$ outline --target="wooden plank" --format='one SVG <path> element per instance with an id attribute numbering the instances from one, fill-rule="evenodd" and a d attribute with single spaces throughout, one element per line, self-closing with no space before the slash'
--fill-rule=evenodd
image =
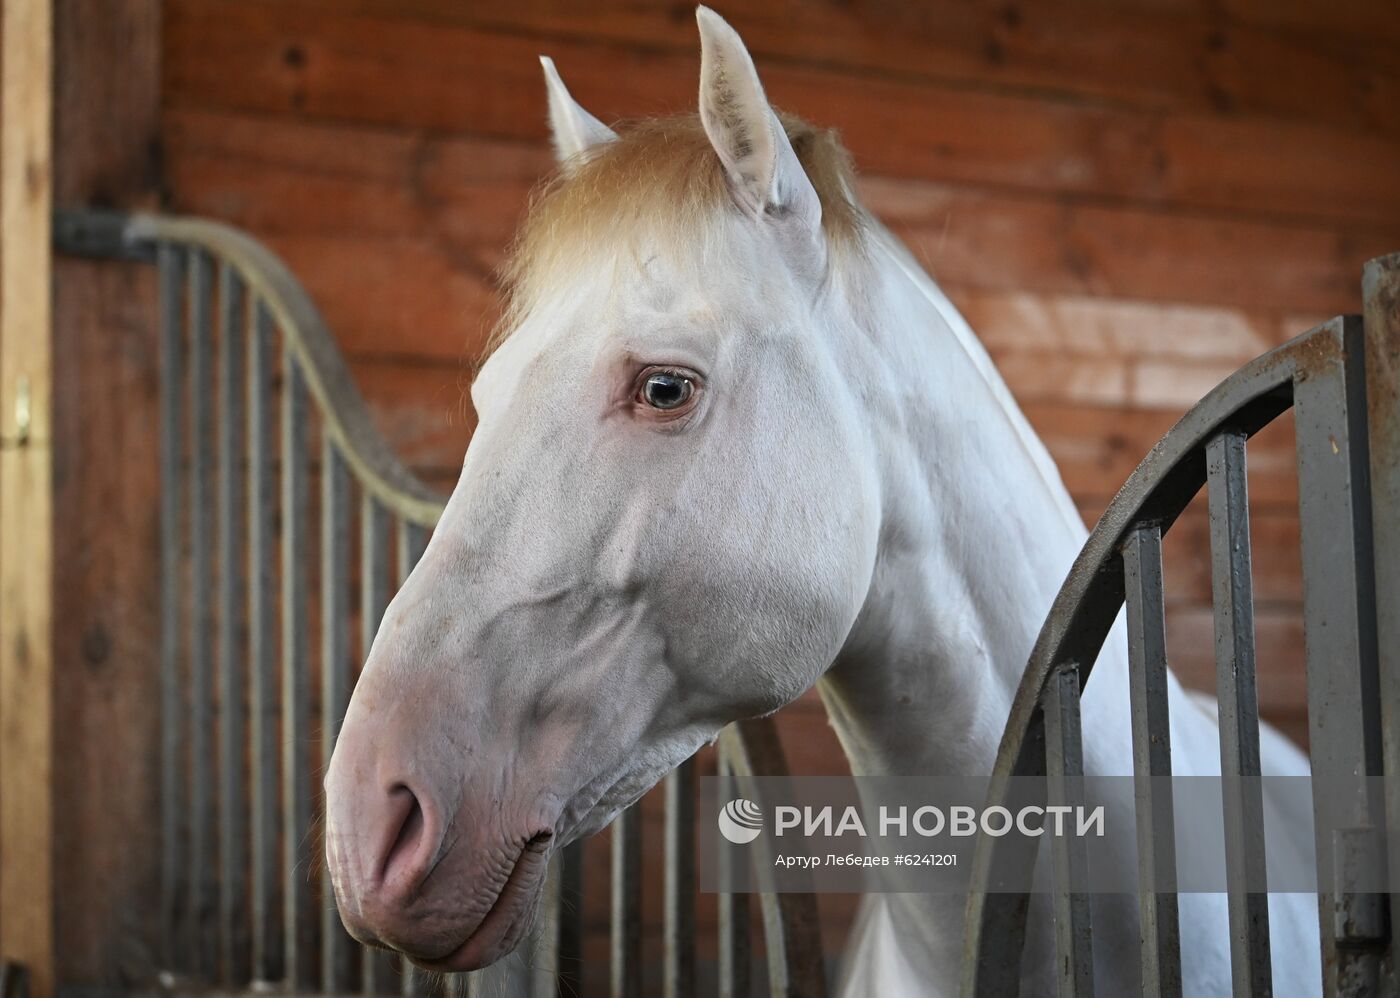
<path id="1" fill-rule="evenodd" d="M 1024 402 L 1069 402 L 1095 406 L 1166 410 L 1179 415 L 1233 372 L 1238 365 L 1228 361 L 1199 362 L 1154 358 L 1076 356 L 1037 348 L 988 351 L 1015 397 Z"/>
<path id="2" fill-rule="evenodd" d="M 1311 0 L 1225 0 L 1221 7 L 1240 23 L 1287 28 L 1311 34 L 1321 31 L 1343 32 L 1357 39 L 1400 38 L 1400 25 L 1397 21 L 1394 5 L 1387 0 L 1354 0 L 1338 5 L 1317 4 Z"/>
<path id="3" fill-rule="evenodd" d="M 1107 14 L 1089 4 L 1057 2 L 1011 5 L 995 2 L 928 5 L 824 5 L 803 7 L 800 16 L 761 0 L 725 4 L 724 11 L 762 65 L 783 61 L 847 72 L 1094 99 L 1153 109 L 1265 114 L 1393 129 L 1400 124 L 1384 102 L 1397 86 L 1397 68 L 1390 52 L 1360 36 L 1338 38 L 1336 23 L 1313 10 L 1307 33 L 1277 31 L 1269 24 L 1240 23 L 1211 11 L 1117 7 Z M 693 54 L 696 42 L 692 20 L 668 5 L 617 1 L 580 7 L 538 0 L 505 6 L 466 5 L 448 0 L 294 0 L 300 7 L 424 20 L 545 36 L 597 39 Z M 1370 36 L 1375 19 L 1362 22 Z"/>
<path id="4" fill-rule="evenodd" d="M 950 279 L 943 285 L 989 350 L 1033 348 L 1059 354 L 1117 358 L 1143 362 L 1184 361 L 1217 366 L 1229 364 L 1227 372 L 1290 337 L 1285 330 L 1285 318 L 1274 312 L 1117 299 L 1109 296 L 1063 295 L 969 289 Z"/>
<path id="5" fill-rule="evenodd" d="M 428 356 L 459 361 L 479 355 L 496 319 L 500 298 L 489 282 L 489 273 L 440 249 L 429 240 L 331 239 L 272 236 L 267 243 L 283 257 L 319 305 L 345 354 L 384 354 Z"/>
<path id="6" fill-rule="evenodd" d="M 50 223 L 52 207 L 53 13 L 51 0 L 11 0 L 3 5 L 0 100 L 0 235 L 0 302 L 0 552 L 0 806 L 0 956 L 27 966 L 32 996 L 46 998 L 55 990 L 54 859 L 54 748 L 52 388 L 52 345 Z"/>
<path id="7" fill-rule="evenodd" d="M 255 231 L 325 235 L 432 236 L 461 247 L 486 242 L 504 246 L 513 234 L 533 185 L 553 168 L 553 158 L 544 142 L 413 134 L 386 127 L 369 127 L 293 121 L 228 112 L 176 109 L 166 115 L 167 179 L 177 207 L 184 211 L 230 219 Z"/>
<path id="8" fill-rule="evenodd" d="M 160 850 L 151 848 L 158 808 L 158 654 L 156 293 L 152 270 L 58 257 L 53 264 L 54 441 L 54 557 L 55 665 L 55 723 L 64 745 L 54 771 L 54 851 L 64 859 L 54 868 L 54 932 L 63 945 L 56 984 L 61 988 L 106 988 L 153 978 L 159 953 L 150 946 L 123 946 L 118 940 L 153 939 Z M 56 205 L 101 204 L 124 209 L 152 207 L 159 183 L 152 152 L 158 147 L 160 0 L 55 0 L 54 197 Z"/>
<path id="9" fill-rule="evenodd" d="M 970 289 L 1105 296 L 1161 302 L 1207 304 L 1330 315 L 1356 307 L 1356 274 L 1365 261 L 1400 243 L 1400 225 L 1373 233 L 1340 225 L 1288 224 L 1003 191 L 972 183 L 951 184 L 865 174 L 859 179 L 863 201 L 902 237 L 938 280 Z M 178 210 L 222 218 L 261 234 L 431 238 L 441 249 L 489 270 L 513 235 L 531 187 L 553 164 L 543 141 L 509 141 L 292 120 L 196 109 L 174 109 L 166 115 L 164 134 L 169 188 Z M 1314 323 L 1291 323 L 1296 333 Z"/>
<path id="10" fill-rule="evenodd" d="M 1307 703 L 1307 685 L 1303 667 L 1303 628 L 1300 610 L 1296 607 L 1261 607 L 1255 614 L 1258 699 L 1261 713 L 1266 719 L 1274 715 L 1295 713 Z M 1169 665 L 1185 686 L 1215 694 L 1214 626 L 1210 606 L 1177 606 L 1167 614 L 1167 635 L 1170 652 Z"/>
<path id="11" fill-rule="evenodd" d="M 460 364 L 428 364 L 388 359 L 369 358 L 351 362 L 352 375 L 364 395 L 376 424 L 395 451 L 413 468 L 450 473 L 455 481 L 475 424 L 475 418 L 465 384 L 468 375 Z"/>
<path id="12" fill-rule="evenodd" d="M 1023 411 L 1054 457 L 1069 491 L 1088 509 L 1090 524 L 1148 451 L 1180 417 L 1180 410 L 1149 410 L 1118 406 L 1102 407 L 1055 401 L 1023 403 Z M 1250 491 L 1258 504 L 1273 506 L 1294 503 L 1297 496 L 1291 420 L 1279 420 L 1256 436 L 1251 443 Z M 1170 534 L 1166 541 L 1169 552 L 1173 544 Z"/>
<path id="13" fill-rule="evenodd" d="M 810 113 L 841 129 L 862 167 L 875 173 L 1201 207 L 1279 218 L 1347 218 L 1365 229 L 1400 222 L 1400 191 L 1388 182 L 1400 169 L 1400 147 L 1386 136 L 1303 122 L 1199 114 L 1151 112 L 868 78 L 833 78 L 828 71 L 783 65 L 764 66 L 765 89 L 779 105 Z M 168 7 L 165 70 L 169 106 L 213 108 L 537 140 L 545 134 L 537 39 L 467 28 L 316 12 L 278 5 L 179 0 Z M 560 40 L 549 44 L 579 98 L 604 119 L 694 107 L 695 56 Z"/>
<path id="14" fill-rule="evenodd" d="M 1266 310 L 1283 309 L 1330 315 L 1356 307 L 1355 275 L 1364 261 L 1400 239 L 1395 227 L 1372 233 L 1346 226 L 1263 221 L 1206 212 L 1168 210 L 907 179 L 866 176 L 859 185 L 865 204 L 891 226 L 938 281 L 984 290 L 1098 295 L 1179 304 L 1223 305 Z M 1293 333 L 1302 333 L 1311 325 L 1294 322 Z"/>

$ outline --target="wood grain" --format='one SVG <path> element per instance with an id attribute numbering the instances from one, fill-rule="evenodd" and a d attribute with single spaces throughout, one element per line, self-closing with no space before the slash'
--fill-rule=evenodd
<path id="1" fill-rule="evenodd" d="M 158 968 L 152 899 L 158 896 L 157 816 L 159 812 L 158 743 L 157 464 L 155 282 L 151 269 L 57 257 L 54 263 L 54 593 L 55 717 L 62 744 L 53 775 L 56 798 L 55 927 L 62 946 L 57 982 L 60 988 L 101 990 L 152 979 Z M 54 15 L 58 73 L 55 114 L 55 198 L 62 205 L 99 204 L 131 209 L 152 207 L 159 185 L 159 0 L 57 0 Z"/>
<path id="2" fill-rule="evenodd" d="M 1278 218 L 1345 219 L 1370 229 L 1400 222 L 1400 191 L 1389 181 L 1400 169 L 1400 149 L 1388 136 L 1309 122 L 1197 113 L 1158 112 L 862 76 L 836 78 L 822 69 L 781 64 L 764 68 L 764 85 L 775 103 L 839 128 L 864 168 L 882 174 L 1200 207 Z M 166 99 L 172 106 L 221 108 L 316 120 L 337 120 L 507 138 L 544 137 L 543 92 L 536 59 L 539 39 L 464 27 L 316 11 L 291 6 L 209 0 L 176 0 L 167 7 Z M 696 57 L 632 45 L 561 40 L 549 45 L 578 98 L 604 119 L 692 108 Z"/>
<path id="3" fill-rule="evenodd" d="M 986 290 L 1097 295 L 1170 303 L 1194 303 L 1330 315 L 1355 306 L 1357 274 L 1364 261 L 1400 243 L 1400 225 L 1386 232 L 1355 231 L 1342 224 L 1279 223 L 999 190 L 982 186 L 867 175 L 861 178 L 861 194 L 871 209 L 896 231 L 941 281 Z M 551 167 L 544 143 L 404 132 L 391 127 L 301 122 L 233 112 L 172 108 L 164 118 L 168 184 L 180 210 L 227 219 L 261 234 L 427 239 L 482 274 L 490 273 L 511 238 L 535 182 Z"/>
<path id="4" fill-rule="evenodd" d="M 27 966 L 34 998 L 48 998 L 55 991 L 54 795 L 53 518 L 53 458 L 50 228 L 53 174 L 52 144 L 53 10 L 50 0 L 12 0 L 3 5 L 0 98 L 3 138 L 0 142 L 0 352 L 0 789 L 0 956 Z M 20 406 L 27 410 L 28 426 L 21 422 Z"/>
<path id="5" fill-rule="evenodd" d="M 1392 106 L 1400 64 L 1392 49 L 1374 39 L 1379 10 L 1365 19 L 1319 18 L 1316 5 L 1303 4 L 1289 17 L 1260 18 L 1263 11 L 1116 7 L 1108 17 L 1093 4 L 1039 0 L 1034 3 L 977 2 L 953 4 L 898 5 L 869 2 L 831 5 L 737 0 L 722 10 L 761 63 L 789 62 L 831 71 L 1000 90 L 1064 95 L 1153 109 L 1262 114 L 1373 128 L 1400 128 Z M 610 0 L 581 7 L 536 0 L 504 6 L 463 4 L 450 0 L 291 0 L 306 9 L 386 16 L 531 35 L 545 45 L 557 39 L 600 39 L 693 54 L 698 43 L 691 9 L 683 4 Z M 1311 10 L 1306 33 L 1287 29 Z M 1256 14 L 1252 23 L 1229 14 Z"/>

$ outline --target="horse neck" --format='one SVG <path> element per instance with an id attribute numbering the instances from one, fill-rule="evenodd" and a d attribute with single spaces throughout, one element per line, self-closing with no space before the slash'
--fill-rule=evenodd
<path id="1" fill-rule="evenodd" d="M 1085 536 L 1084 526 L 1043 446 L 1026 422 L 980 344 L 943 294 L 894 239 L 881 230 L 875 240 L 874 320 L 850 369 L 862 372 L 858 393 L 870 417 L 872 451 L 880 463 L 882 526 L 872 585 L 848 641 L 819 688 L 855 774 L 987 772 L 991 767 L 1016 685 L 1047 610 Z"/>

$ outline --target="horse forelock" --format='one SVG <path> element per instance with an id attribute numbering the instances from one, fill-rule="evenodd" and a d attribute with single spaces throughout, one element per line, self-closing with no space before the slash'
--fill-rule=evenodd
<path id="1" fill-rule="evenodd" d="M 497 347 L 549 290 L 608 248 L 634 249 L 644 244 L 671 247 L 679 255 L 714 245 L 719 228 L 741 218 L 719 161 L 696 113 L 638 120 L 620 128 L 617 139 L 592 150 L 544 180 L 534 193 L 503 270 L 508 305 L 490 343 Z M 780 113 L 780 120 L 822 206 L 822 227 L 833 266 L 839 266 L 864 244 L 865 214 L 854 198 L 854 170 L 849 155 L 834 131 L 813 126 L 794 116 Z"/>

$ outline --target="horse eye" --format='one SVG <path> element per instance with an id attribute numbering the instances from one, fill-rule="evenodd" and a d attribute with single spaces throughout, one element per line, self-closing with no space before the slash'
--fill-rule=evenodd
<path id="1" fill-rule="evenodd" d="M 694 384 L 690 379 L 678 374 L 665 372 L 658 372 L 649 376 L 643 385 L 640 394 L 641 400 L 653 408 L 664 411 L 677 409 L 686 404 L 693 394 Z"/>

